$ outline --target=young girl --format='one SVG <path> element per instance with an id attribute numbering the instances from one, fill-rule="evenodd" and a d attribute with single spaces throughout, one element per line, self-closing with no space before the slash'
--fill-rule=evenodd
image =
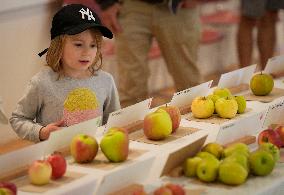
<path id="1" fill-rule="evenodd" d="M 101 70 L 102 58 L 101 50 L 102 36 L 109 38 L 113 36 L 109 29 L 101 25 L 98 16 L 87 7 L 79 4 L 72 4 L 64 7 L 56 13 L 53 18 L 51 32 L 51 42 L 50 47 L 39 54 L 40 56 L 47 52 L 46 60 L 47 62 L 47 67 L 32 78 L 24 95 L 17 104 L 16 109 L 11 115 L 10 122 L 14 130 L 21 138 L 36 142 L 48 139 L 51 132 L 57 130 L 61 127 L 71 125 L 100 116 L 103 118 L 103 123 L 106 123 L 108 114 L 120 108 L 120 105 L 117 90 L 114 81 L 111 75 Z"/>

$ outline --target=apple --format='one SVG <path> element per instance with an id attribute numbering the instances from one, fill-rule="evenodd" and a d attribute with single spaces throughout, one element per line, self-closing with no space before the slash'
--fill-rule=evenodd
<path id="1" fill-rule="evenodd" d="M 243 154 L 243 153 L 236 152 L 232 154 L 224 159 L 223 162 L 235 162 L 240 164 L 241 165 L 249 172 L 249 167 L 248 156 Z"/>
<path id="2" fill-rule="evenodd" d="M 218 115 L 222 118 L 227 118 L 231 119 L 231 118 L 235 117 L 236 114 L 238 110 L 238 106 L 237 101 L 233 98 L 220 98 L 216 101 L 215 106 L 215 108 Z"/>
<path id="3" fill-rule="evenodd" d="M 194 177 L 196 176 L 196 172 L 198 164 L 202 161 L 202 160 L 203 159 L 197 156 L 191 158 L 187 158 L 183 166 L 183 172 L 186 177 Z"/>
<path id="4" fill-rule="evenodd" d="M 274 82 L 272 76 L 268 74 L 263 73 L 261 72 L 260 74 L 256 74 L 251 78 L 250 83 L 250 88 L 253 94 L 257 96 L 264 96 L 269 94 L 272 90 L 274 86 Z"/>
<path id="5" fill-rule="evenodd" d="M 259 149 L 265 150 L 269 152 L 271 154 L 272 154 L 273 157 L 276 163 L 279 160 L 280 156 L 280 151 L 278 147 L 271 143 L 267 142 L 268 143 L 263 143 L 259 145 Z"/>
<path id="6" fill-rule="evenodd" d="M 280 138 L 281 142 L 282 141 L 284 147 L 284 127 L 280 125 L 278 126 L 274 129 L 278 134 Z"/>
<path id="7" fill-rule="evenodd" d="M 216 95 L 220 97 L 221 98 L 225 98 L 225 99 L 232 96 L 232 95 L 229 89 L 227 88 L 215 88 L 213 92 L 213 95 Z"/>
<path id="8" fill-rule="evenodd" d="M 210 99 L 206 99 L 206 97 L 196 97 L 192 102 L 191 106 L 191 110 L 194 117 L 197 118 L 208 118 L 212 116 L 214 112 L 214 104 L 212 100 Z"/>
<path id="9" fill-rule="evenodd" d="M 109 161 L 114 162 L 121 162 L 126 160 L 128 156 L 129 150 L 129 140 L 127 131 L 122 128 L 117 127 L 113 127 L 109 129 L 100 142 L 100 147 L 103 153 Z"/>
<path id="10" fill-rule="evenodd" d="M 211 182 L 215 181 L 218 175 L 219 162 L 218 160 L 216 161 L 213 159 L 207 158 L 205 159 L 204 159 L 198 164 L 196 172 L 197 173 L 197 177 L 202 181 L 207 182 Z"/>
<path id="11" fill-rule="evenodd" d="M 28 173 L 29 179 L 32 184 L 37 185 L 44 185 L 49 183 L 52 173 L 52 168 L 49 162 L 45 160 L 36 160 L 29 166 Z"/>
<path id="12" fill-rule="evenodd" d="M 131 195 L 147 195 L 147 194 L 143 188 L 139 189 L 135 189 L 137 190 L 133 191 Z"/>
<path id="13" fill-rule="evenodd" d="M 232 162 L 227 161 L 226 163 L 225 161 L 220 164 L 218 172 L 219 178 L 219 180 L 225 184 L 232 185 L 239 185 L 245 182 L 248 175 L 248 173 L 246 169 L 243 166 L 236 162 L 230 161 Z"/>
<path id="14" fill-rule="evenodd" d="M 242 143 L 235 143 L 231 145 L 230 145 L 224 149 L 223 153 L 223 157 L 227 157 L 233 154 L 234 153 L 240 153 L 248 157 L 250 152 L 248 146 L 246 144 Z"/>
<path id="15" fill-rule="evenodd" d="M 264 150 L 257 150 L 253 152 L 252 152 L 249 157 L 249 162 L 251 170 L 251 171 L 254 175 L 261 176 L 265 176 L 271 173 L 275 165 L 275 161 L 272 155 L 268 151 Z"/>
<path id="16" fill-rule="evenodd" d="M 84 134 L 81 134 L 74 136 L 71 142 L 70 147 L 71 154 L 74 159 L 77 163 L 85 163 L 92 162 L 96 155 L 97 155 L 98 149 L 98 144 L 95 138 L 89 135 Z"/>
<path id="17" fill-rule="evenodd" d="M 235 96 L 235 100 L 237 101 L 238 107 L 237 113 L 241 114 L 245 112 L 246 106 L 246 100 L 244 96 Z"/>
<path id="18" fill-rule="evenodd" d="M 17 193 L 17 187 L 14 183 L 10 182 L 6 182 L 2 181 L 4 182 L 0 182 L 0 188 L 6 188 L 10 189 L 13 193 L 13 195 L 16 195 Z"/>
<path id="19" fill-rule="evenodd" d="M 208 152 L 201 151 L 200 153 L 199 151 L 196 155 L 196 157 L 198 157 L 202 159 L 211 159 L 217 162 L 219 162 L 219 160 L 212 154 Z"/>
<path id="20" fill-rule="evenodd" d="M 258 136 L 258 143 L 259 145 L 263 143 L 269 142 L 275 145 L 279 148 L 280 148 L 284 145 L 278 133 L 272 129 L 268 129 L 270 128 L 266 129 L 260 132 Z"/>
<path id="21" fill-rule="evenodd" d="M 51 164 L 52 168 L 52 179 L 56 179 L 60 178 L 65 174 L 67 166 L 66 160 L 65 160 L 64 156 L 59 153 L 53 153 L 47 157 L 47 161 Z"/>
<path id="22" fill-rule="evenodd" d="M 151 140 L 162 140 L 168 137 L 172 132 L 172 121 L 168 112 L 162 109 L 158 109 L 157 111 L 153 112 L 150 113 L 145 116 L 144 121 L 143 127 L 144 133 L 147 138 Z"/>
<path id="23" fill-rule="evenodd" d="M 218 159 L 220 159 L 222 155 L 224 149 L 223 146 L 215 142 L 211 142 L 213 143 L 209 143 L 204 146 L 201 151 L 206 152 L 208 152 L 212 154 Z"/>
<path id="24" fill-rule="evenodd" d="M 15 195 L 13 191 L 11 189 L 4 187 L 0 187 L 0 195 Z"/>
<path id="25" fill-rule="evenodd" d="M 181 118 L 181 114 L 179 108 L 177 106 L 169 105 L 171 106 L 165 105 L 167 106 L 163 106 L 159 107 L 159 109 L 163 109 L 163 110 L 167 111 L 168 115 L 169 114 L 172 121 L 172 133 L 174 133 L 178 128 L 180 124 Z"/>
<path id="26" fill-rule="evenodd" d="M 168 188 L 164 186 L 162 186 L 158 188 L 152 193 L 155 195 L 173 195 L 172 191 Z"/>
<path id="27" fill-rule="evenodd" d="M 215 105 L 216 101 L 220 98 L 220 96 L 213 94 L 211 94 L 207 96 L 206 99 L 211 99 L 213 101 L 214 105 L 214 113 L 216 113 Z"/>
<path id="28" fill-rule="evenodd" d="M 184 195 L 186 194 L 185 191 L 181 185 L 170 183 L 169 183 L 164 186 L 169 189 L 170 189 L 173 195 Z"/>

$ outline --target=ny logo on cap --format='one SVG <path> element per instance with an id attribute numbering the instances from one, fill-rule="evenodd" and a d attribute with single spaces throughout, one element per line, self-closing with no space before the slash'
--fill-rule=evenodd
<path id="1" fill-rule="evenodd" d="M 88 20 L 94 20 L 95 22 L 95 19 L 91 11 L 87 8 L 87 10 L 84 10 L 82 7 L 81 10 L 79 12 L 81 13 L 82 17 L 82 19 L 85 19 L 85 15 L 89 16 L 88 17 Z"/>

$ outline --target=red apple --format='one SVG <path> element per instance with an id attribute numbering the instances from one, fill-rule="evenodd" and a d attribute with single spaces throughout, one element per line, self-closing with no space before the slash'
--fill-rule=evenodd
<path id="1" fill-rule="evenodd" d="M 144 190 L 143 188 L 139 189 L 138 189 L 132 192 L 132 195 L 147 195 L 147 194 Z"/>
<path id="2" fill-rule="evenodd" d="M 17 193 L 17 187 L 14 183 L 8 182 L 0 182 L 0 188 L 6 188 L 10 189 L 13 193 L 13 195 L 16 195 Z"/>
<path id="3" fill-rule="evenodd" d="M 163 109 L 163 110 L 167 111 L 168 115 L 169 114 L 172 121 L 172 133 L 174 133 L 178 128 L 180 124 L 181 118 L 181 114 L 179 108 L 176 106 L 171 106 L 165 105 L 167 106 L 163 106 L 159 107 L 159 109 Z"/>
<path id="4" fill-rule="evenodd" d="M 185 191 L 182 186 L 181 186 L 177 184 L 168 183 L 170 184 L 166 184 L 165 187 L 166 187 L 172 191 L 173 195 L 184 195 L 186 194 Z"/>
<path id="5" fill-rule="evenodd" d="M 98 151 L 98 144 L 95 138 L 91 136 L 84 134 L 79 134 L 73 138 L 71 142 L 70 147 L 71 154 L 76 162 L 79 163 L 85 163 L 92 162 L 96 155 Z"/>
<path id="6" fill-rule="evenodd" d="M 258 138 L 258 143 L 259 145 L 266 142 L 269 142 L 275 145 L 279 148 L 282 146 L 283 146 L 283 142 L 282 142 L 278 133 L 272 129 L 266 129 L 259 133 Z"/>
<path id="7" fill-rule="evenodd" d="M 14 195 L 14 193 L 11 189 L 4 187 L 0 187 L 0 195 Z"/>
<path id="8" fill-rule="evenodd" d="M 52 168 L 49 162 L 45 160 L 35 160 L 30 166 L 28 172 L 29 179 L 32 184 L 37 185 L 44 185 L 48 183 L 49 183 L 51 176 L 52 172 Z"/>
<path id="9" fill-rule="evenodd" d="M 52 179 L 56 179 L 60 178 L 65 174 L 67 166 L 66 160 L 65 160 L 64 156 L 59 153 L 54 153 L 49 156 L 48 155 L 47 161 L 51 164 L 52 168 Z"/>
<path id="10" fill-rule="evenodd" d="M 172 191 L 168 188 L 164 186 L 162 186 L 160 187 L 155 190 L 153 194 L 156 195 L 174 195 Z"/>
<path id="11" fill-rule="evenodd" d="M 274 130 L 278 133 L 283 144 L 282 146 L 284 146 L 284 127 L 282 126 L 277 126 Z"/>

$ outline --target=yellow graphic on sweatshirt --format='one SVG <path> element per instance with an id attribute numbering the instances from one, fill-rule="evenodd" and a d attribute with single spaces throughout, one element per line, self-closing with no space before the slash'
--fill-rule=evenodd
<path id="1" fill-rule="evenodd" d="M 92 109 L 96 109 L 98 106 L 98 102 L 96 96 L 96 94 L 89 89 L 87 88 L 78 88 L 70 92 L 67 98 L 64 103 L 64 109 L 65 107 L 68 111 L 83 110 Z"/>

